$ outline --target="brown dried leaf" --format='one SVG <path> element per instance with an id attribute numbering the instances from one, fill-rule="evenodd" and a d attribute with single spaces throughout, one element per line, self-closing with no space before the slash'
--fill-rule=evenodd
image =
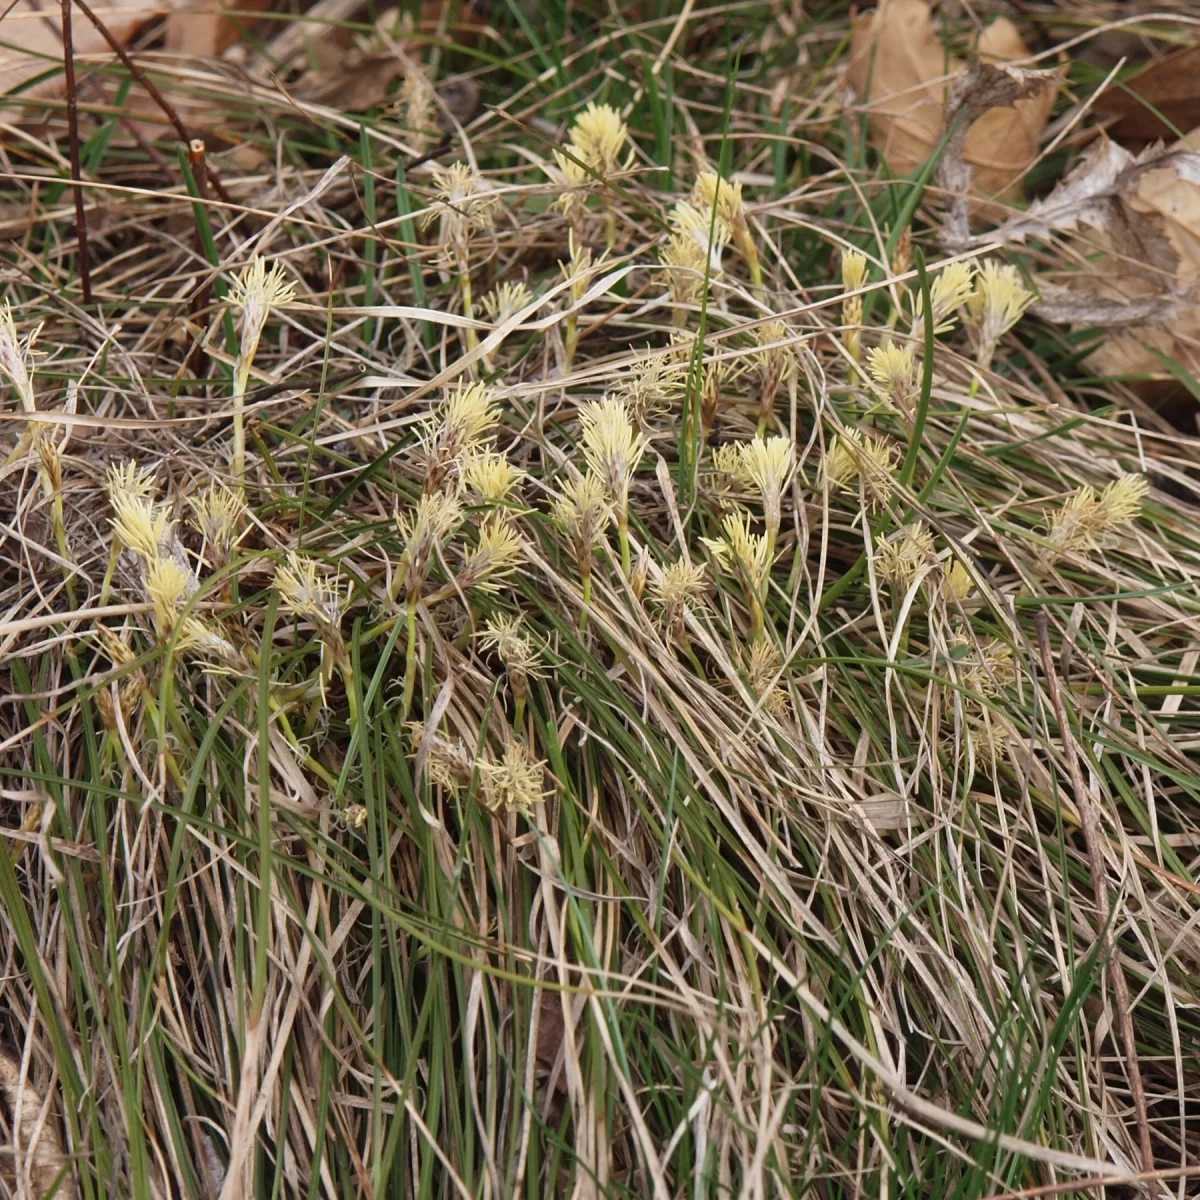
<path id="1" fill-rule="evenodd" d="M 1138 374 L 1168 378 L 1156 351 L 1171 358 L 1194 374 L 1200 373 L 1200 156 L 1190 150 L 1200 129 L 1171 148 L 1153 147 L 1136 158 L 1107 140 L 1095 145 L 1077 169 L 1049 196 L 994 232 L 1003 239 L 1015 241 L 1056 231 L 1076 232 L 1080 257 L 1088 256 L 1091 271 L 1071 278 L 1068 289 L 1052 297 L 1043 292 L 1042 316 L 1080 326 L 1096 325 L 1118 329 L 1090 356 L 1089 365 L 1099 374 Z"/>
<path id="2" fill-rule="evenodd" d="M 934 29 L 930 5 L 924 0 L 882 0 L 874 11 L 855 18 L 851 37 L 851 59 L 847 78 L 868 109 L 872 141 L 895 173 L 910 173 L 928 161 L 947 126 L 949 95 L 965 69 L 960 59 L 947 53 Z M 967 108 L 959 149 L 962 162 L 971 169 L 972 190 L 1015 200 L 1021 196 L 1020 177 L 1036 157 L 1038 141 L 1054 102 L 1058 79 L 1050 72 L 999 71 L 997 64 L 1028 56 L 1029 52 L 1013 24 L 1002 17 L 985 30 L 976 48 L 982 64 L 992 68 L 975 76 L 966 91 L 956 90 L 955 113 Z"/>
<path id="3" fill-rule="evenodd" d="M 247 13 L 265 11 L 270 5 L 271 0 L 237 0 L 237 16 L 231 16 L 227 5 L 214 0 L 185 0 L 168 15 L 165 28 L 165 44 L 166 50 L 196 58 L 216 58 L 243 37 L 252 22 Z"/>
<path id="4" fill-rule="evenodd" d="M 1200 92 L 1195 84 L 1200 67 L 1200 46 L 1192 46 L 1178 51 L 1148 64 L 1119 88 L 1112 88 L 1099 96 L 1094 107 L 1098 115 L 1116 119 L 1108 129 L 1109 136 L 1126 144 L 1137 146 L 1173 135 L 1176 130 L 1200 126 Z"/>
<path id="5" fill-rule="evenodd" d="M 0 1157 L 0 1180 L 16 1194 L 23 1194 L 24 1189 L 18 1185 L 20 1178 L 27 1174 L 30 1194 L 36 1200 L 49 1196 L 53 1188 L 56 1200 L 74 1200 L 76 1193 L 74 1180 L 69 1169 L 59 1130 L 60 1115 L 53 1103 L 47 1106 L 45 1097 L 39 1094 L 27 1076 L 22 1082 L 20 1061 L 0 1049 L 0 1094 L 3 1098 L 6 1149 L 10 1152 Z M 15 1159 L 10 1154 L 14 1143 L 20 1148 Z"/>
<path id="6" fill-rule="evenodd" d="M 19 0 L 10 8 L 6 5 L 3 10 L 3 43 L 0 47 L 0 94 L 6 93 L 61 63 L 63 53 L 59 4 L 41 4 L 33 0 Z M 108 0 L 98 14 L 116 40 L 124 46 L 151 19 L 171 7 L 170 0 Z M 106 61 L 113 57 L 103 36 L 77 11 L 71 24 L 75 57 L 97 56 Z M 37 85 L 25 94 L 32 97 L 55 96 L 63 91 L 63 76 L 59 74 Z"/>

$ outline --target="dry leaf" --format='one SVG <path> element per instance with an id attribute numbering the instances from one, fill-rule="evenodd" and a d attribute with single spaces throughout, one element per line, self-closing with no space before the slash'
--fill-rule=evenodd
<path id="1" fill-rule="evenodd" d="M 0 1050 L 0 1091 L 4 1104 L 4 1154 L 0 1156 L 0 1181 L 15 1194 L 30 1194 L 34 1200 L 43 1200 L 58 1183 L 54 1194 L 57 1200 L 74 1200 L 76 1193 L 74 1179 L 69 1169 L 59 1130 L 60 1115 L 53 1103 L 47 1106 L 46 1100 L 33 1086 L 28 1077 L 21 1081 L 21 1061 Z M 27 1175 L 29 1186 L 28 1192 L 18 1185 L 20 1178 Z M 14 1143 L 19 1147 L 15 1160 L 11 1153 Z"/>
<path id="2" fill-rule="evenodd" d="M 5 5 L 0 23 L 0 94 L 6 93 L 62 63 L 63 49 L 60 28 L 60 9 L 58 4 L 39 4 L 32 0 L 18 0 L 10 9 Z M 124 46 L 150 19 L 172 7 L 171 0 L 108 0 L 98 14 L 115 39 Z M 89 21 L 76 11 L 72 23 L 72 34 L 78 74 L 89 55 L 97 61 L 108 62 L 114 57 L 103 37 Z M 63 92 L 62 70 L 56 75 L 23 94 L 30 97 L 52 96 Z"/>
<path id="3" fill-rule="evenodd" d="M 1189 47 L 1152 62 L 1118 88 L 1111 88 L 1096 99 L 1095 110 L 1098 115 L 1116 119 L 1107 131 L 1111 137 L 1125 144 L 1140 147 L 1146 143 L 1171 136 L 1179 129 L 1190 129 L 1200 125 L 1200 91 L 1195 84 L 1200 67 L 1200 47 Z"/>
<path id="4" fill-rule="evenodd" d="M 1115 330 L 1090 357 L 1089 366 L 1099 374 L 1142 374 L 1162 379 L 1171 378 L 1155 351 L 1173 359 L 1193 374 L 1200 374 L 1200 154 L 1190 148 L 1200 144 L 1200 129 L 1172 147 L 1153 146 L 1136 157 L 1106 138 L 1099 139 L 1065 180 L 1048 195 L 990 233 L 987 240 L 1013 243 L 1064 232 L 1073 234 L 1076 257 L 1089 263 L 1089 271 L 1071 274 L 1064 287 L 1044 288 L 1039 315 L 1079 327 L 1100 326 Z"/>
<path id="5" fill-rule="evenodd" d="M 942 137 L 952 87 L 965 68 L 957 57 L 947 54 L 933 26 L 931 8 L 924 0 L 881 0 L 877 9 L 854 19 L 848 80 L 868 108 L 871 140 L 896 174 L 909 174 L 927 161 Z M 973 171 L 973 190 L 1015 201 L 1021 197 L 1020 177 L 1036 157 L 1038 141 L 1054 102 L 1057 82 L 1047 73 L 1024 73 L 1026 85 L 1001 107 L 987 106 L 968 116 L 961 157 Z M 976 48 L 982 62 L 993 65 L 1029 56 L 1029 52 L 1012 23 L 1001 17 L 984 31 Z"/>
<path id="6" fill-rule="evenodd" d="M 270 5 L 271 0 L 238 0 L 236 16 L 230 15 L 229 6 L 216 0 L 184 0 L 168 16 L 165 29 L 165 47 L 169 51 L 197 58 L 216 58 L 246 34 L 253 19 L 248 13 L 265 11 Z"/>

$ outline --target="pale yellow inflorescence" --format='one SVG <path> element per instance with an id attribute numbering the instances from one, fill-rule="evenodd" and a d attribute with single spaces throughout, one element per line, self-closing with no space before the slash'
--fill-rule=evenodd
<path id="1" fill-rule="evenodd" d="M 922 571 L 932 560 L 934 552 L 934 541 L 931 533 L 922 522 L 915 522 L 876 546 L 876 570 L 897 594 L 902 594 L 910 588 Z"/>
<path id="2" fill-rule="evenodd" d="M 648 446 L 646 438 L 635 430 L 628 405 L 622 400 L 610 396 L 587 405 L 580 410 L 582 433 L 583 453 L 590 471 L 604 481 L 614 502 L 620 506 L 626 502 L 630 482 Z"/>
<path id="3" fill-rule="evenodd" d="M 766 535 L 755 534 L 751 531 L 749 514 L 736 511 L 726 515 L 721 524 L 722 536 L 716 539 L 702 538 L 702 542 L 707 546 L 722 569 L 741 572 L 756 591 L 760 591 L 766 582 L 771 564 L 769 543 Z"/>
<path id="4" fill-rule="evenodd" d="M 822 462 L 821 473 L 823 483 L 832 490 L 850 488 L 861 479 L 865 485 L 868 499 L 877 504 L 885 503 L 894 489 L 898 456 L 895 448 L 884 439 L 866 436 L 856 430 L 846 430 L 832 437 Z"/>
<path id="5" fill-rule="evenodd" d="M 292 550 L 288 552 L 285 562 L 276 566 L 274 583 L 285 606 L 298 616 L 308 619 L 325 629 L 338 629 L 348 598 L 348 593 L 344 592 L 335 573 L 323 567 L 316 560 Z"/>
<path id="6" fill-rule="evenodd" d="M 971 335 L 976 347 L 977 361 L 983 366 L 989 366 L 1001 337 L 1016 324 L 1034 299 L 1033 295 L 1024 285 L 1016 267 L 989 260 L 983 264 L 975 278 L 975 286 L 966 303 Z"/>
<path id="7" fill-rule="evenodd" d="M 931 313 L 935 334 L 942 334 L 950 331 L 954 326 L 959 311 L 966 305 L 972 294 L 974 285 L 975 267 L 971 262 L 963 260 L 948 264 L 934 278 L 930 284 Z M 914 294 L 914 308 L 913 331 L 915 337 L 923 336 L 924 323 L 923 314 L 923 297 L 919 291 Z"/>
<path id="8" fill-rule="evenodd" d="M 1086 552 L 1099 546 L 1104 536 L 1138 518 L 1149 489 L 1149 482 L 1139 474 L 1126 474 L 1111 482 L 1099 492 L 1087 485 L 1076 490 L 1051 517 L 1046 537 L 1052 553 Z"/>
<path id="9" fill-rule="evenodd" d="M 502 755 L 498 759 L 489 753 L 477 763 L 484 801 L 488 809 L 497 814 L 518 813 L 529 814 L 535 805 L 543 802 L 548 794 L 544 786 L 545 763 L 534 759 L 525 746 L 512 740 L 506 746 Z"/>

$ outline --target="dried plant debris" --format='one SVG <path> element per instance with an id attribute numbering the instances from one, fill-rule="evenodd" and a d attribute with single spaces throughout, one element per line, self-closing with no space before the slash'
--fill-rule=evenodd
<path id="1" fill-rule="evenodd" d="M 31 1200 L 47 1200 L 52 1194 L 58 1200 L 73 1200 L 77 1193 L 60 1133 L 61 1113 L 54 1101 L 39 1093 L 29 1076 L 28 1064 L 0 1049 L 0 1095 L 3 1099 L 0 1121 L 0 1181 L 10 1194 L 31 1196 Z"/>
<path id="2" fill-rule="evenodd" d="M 1053 72 L 1020 71 L 1000 65 L 1030 54 L 1014 25 L 999 17 L 982 32 L 974 49 L 977 64 L 967 73 L 961 59 L 948 52 L 934 26 L 931 6 L 923 0 L 882 0 L 877 8 L 856 18 L 852 28 L 851 57 L 847 78 L 867 110 L 872 141 L 895 175 L 913 173 L 927 162 L 947 131 L 954 130 L 953 163 L 946 184 L 954 194 L 968 190 L 1014 203 L 1022 198 L 1021 178 L 1036 158 L 1038 143 L 1057 94 L 1057 77 Z"/>
<path id="3" fill-rule="evenodd" d="M 1102 326 L 1117 330 L 1091 355 L 1090 364 L 1100 374 L 1167 376 L 1160 355 L 1168 356 L 1193 373 L 1200 369 L 1200 156 L 1196 135 L 1190 135 L 1170 147 L 1153 146 L 1135 155 L 1106 138 L 1097 139 L 1071 173 L 1051 193 L 988 234 L 970 240 L 974 244 L 999 241 L 1016 243 L 1068 234 L 1063 247 L 1079 267 L 1050 275 L 1037 311 L 1042 317 L 1082 326 Z"/>

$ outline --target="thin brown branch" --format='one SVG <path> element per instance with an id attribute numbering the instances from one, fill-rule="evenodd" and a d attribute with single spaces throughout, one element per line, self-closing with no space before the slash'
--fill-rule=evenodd
<path id="1" fill-rule="evenodd" d="M 1044 609 L 1038 613 L 1036 624 L 1039 650 L 1047 687 L 1058 725 L 1076 805 L 1084 835 L 1098 924 L 1102 932 L 1102 952 L 1106 959 L 1124 1050 L 1127 1073 L 1134 1105 L 1143 1170 L 1151 1173 L 1155 1169 L 1145 1093 L 1136 1044 L 1129 989 L 1116 950 L 1110 922 L 1111 910 L 1108 894 L 1098 815 L 1083 779 L 1076 746 L 1059 685 L 1049 638 L 1048 617 Z"/>

